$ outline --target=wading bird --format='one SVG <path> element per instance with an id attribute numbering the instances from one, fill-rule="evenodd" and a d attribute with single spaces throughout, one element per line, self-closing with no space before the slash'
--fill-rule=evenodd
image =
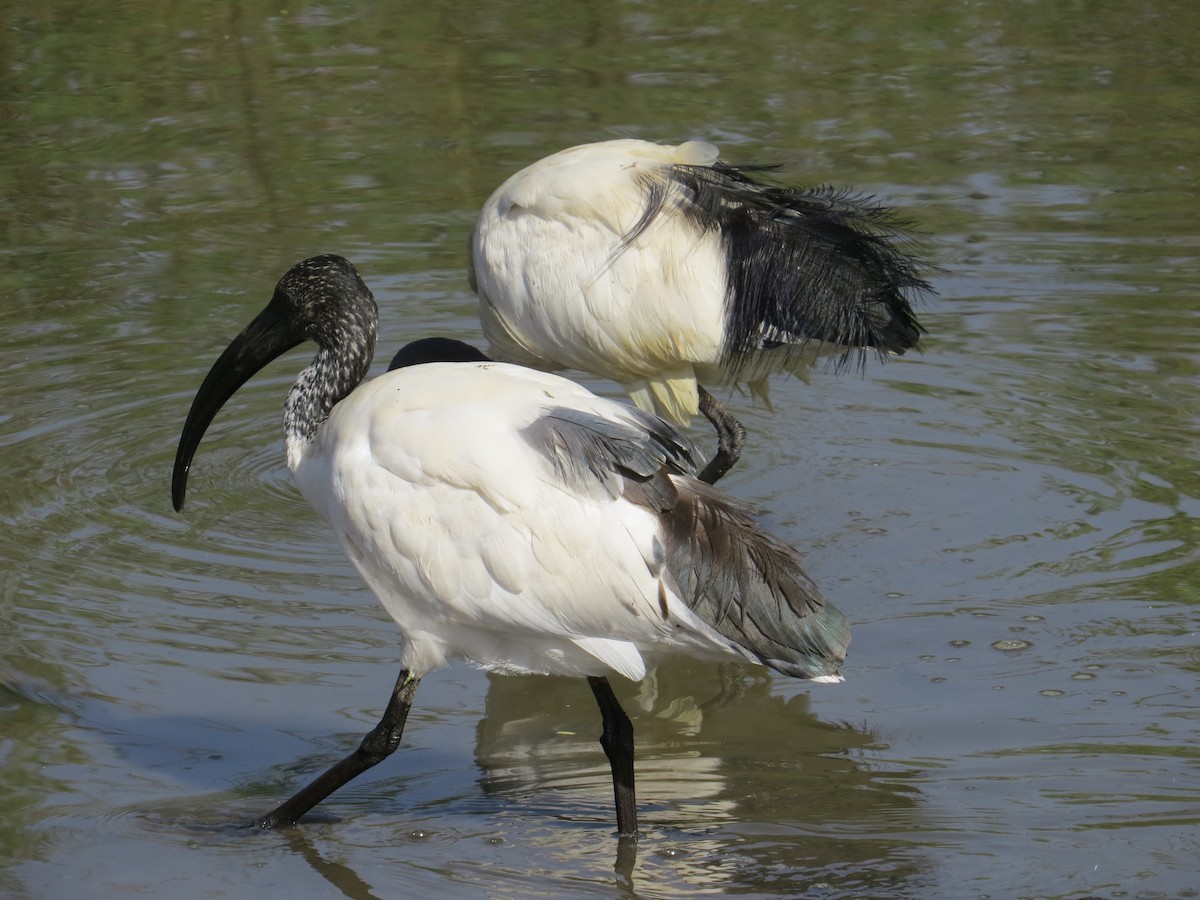
<path id="1" fill-rule="evenodd" d="M 601 744 L 611 764 L 619 833 L 637 834 L 632 729 L 606 678 L 615 673 L 640 681 L 648 666 L 669 655 L 758 662 L 790 676 L 836 682 L 850 636 L 846 621 L 802 571 L 797 552 L 758 529 L 744 507 L 693 477 L 695 450 L 686 438 L 654 415 L 596 396 L 566 378 L 480 359 L 458 342 L 428 343 L 401 356 L 400 367 L 364 384 L 376 340 L 378 307 L 351 263 L 336 255 L 303 260 L 282 276 L 267 307 L 236 337 L 210 370 L 193 401 L 179 443 L 172 480 L 173 506 L 182 509 L 191 460 L 211 420 L 235 391 L 268 362 L 308 339 L 318 351 L 287 394 L 284 418 L 287 464 L 301 493 L 332 526 L 344 550 L 400 628 L 402 670 L 381 720 L 356 750 L 254 824 L 265 827 L 293 824 L 316 803 L 396 750 L 420 677 L 456 657 L 495 672 L 565 674 L 586 677 L 603 714 Z"/>
<path id="2" fill-rule="evenodd" d="M 701 385 L 740 384 L 767 401 L 767 376 L 783 370 L 802 375 L 822 356 L 844 367 L 855 353 L 901 354 L 915 346 L 923 332 L 910 302 L 931 289 L 921 276 L 924 265 L 906 250 L 905 222 L 889 209 L 869 199 L 829 187 L 790 189 L 764 184 L 758 174 L 772 167 L 737 167 L 718 161 L 716 147 L 696 140 L 672 147 L 639 140 L 616 140 L 567 148 L 510 176 L 486 201 L 471 237 L 470 283 L 479 296 L 481 321 L 492 357 L 547 370 L 577 369 L 620 382 L 638 407 L 683 425 L 700 412 L 716 427 L 720 450 L 703 474 L 711 484 L 736 462 L 746 431 Z"/>

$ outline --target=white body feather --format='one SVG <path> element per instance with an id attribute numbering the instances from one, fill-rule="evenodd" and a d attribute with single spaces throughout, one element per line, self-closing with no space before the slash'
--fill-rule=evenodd
<path id="1" fill-rule="evenodd" d="M 622 242 L 645 213 L 645 190 L 634 180 L 638 170 L 677 164 L 710 164 L 718 154 L 712 145 L 696 142 L 669 147 L 635 139 L 578 146 L 552 155 L 511 176 L 485 203 L 471 241 L 472 278 L 481 301 L 481 321 L 493 354 L 518 363 L 546 368 L 572 368 L 604 375 L 621 383 L 640 407 L 684 423 L 697 413 L 697 380 L 716 381 L 721 359 L 727 293 L 724 254 L 718 233 L 703 233 L 680 215 L 660 215 L 630 244 Z"/>
<path id="2" fill-rule="evenodd" d="M 331 523 L 349 557 L 399 626 L 404 639 L 403 666 L 418 675 L 459 657 L 496 671 L 604 675 L 615 671 L 637 681 L 650 663 L 675 652 L 712 659 L 751 658 L 689 611 L 654 561 L 658 523 L 653 513 L 596 485 L 593 492 L 566 485 L 549 460 L 519 433 L 552 407 L 570 406 L 616 421 L 630 422 L 631 412 L 561 377 L 498 363 L 445 363 L 402 368 L 365 383 L 335 406 L 311 442 L 288 442 L 288 464 L 303 495 Z"/>

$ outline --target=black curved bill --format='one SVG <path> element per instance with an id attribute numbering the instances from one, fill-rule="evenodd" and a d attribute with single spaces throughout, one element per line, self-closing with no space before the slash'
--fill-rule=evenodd
<path id="1" fill-rule="evenodd" d="M 276 358 L 304 341 L 306 337 L 295 327 L 287 305 L 276 295 L 264 310 L 234 339 L 212 367 L 202 383 L 193 401 L 179 441 L 172 478 L 172 502 L 176 512 L 183 508 L 189 470 L 195 452 L 207 428 L 226 401 L 255 374 Z"/>

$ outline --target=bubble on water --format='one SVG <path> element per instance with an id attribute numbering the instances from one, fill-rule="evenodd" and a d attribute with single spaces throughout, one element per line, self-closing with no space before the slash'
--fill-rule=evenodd
<path id="1" fill-rule="evenodd" d="M 961 661 L 961 659 L 956 657 L 949 657 L 945 659 L 945 662 L 950 663 L 957 663 Z"/>
<path id="2" fill-rule="evenodd" d="M 1037 615 L 1027 615 L 1022 617 L 1024 621 L 1031 622 L 1040 622 L 1045 621 L 1044 617 Z"/>
<path id="3" fill-rule="evenodd" d="M 1007 688 L 1003 685 L 993 685 L 991 690 L 1003 690 Z"/>
<path id="4" fill-rule="evenodd" d="M 924 654 L 919 657 L 919 660 L 924 661 L 930 661 L 936 658 L 931 654 Z"/>
<path id="5" fill-rule="evenodd" d="M 503 837 L 495 836 L 487 838 L 487 843 L 493 845 L 501 845 L 505 842 Z"/>
<path id="6" fill-rule="evenodd" d="M 938 676 L 931 678 L 931 683 L 944 683 L 947 678 Z"/>
<path id="7" fill-rule="evenodd" d="M 1072 679 L 1077 680 L 1089 680 L 1093 679 L 1097 676 L 1090 672 L 1082 671 L 1072 674 Z"/>
<path id="8" fill-rule="evenodd" d="M 1010 638 L 1008 639 L 1003 639 L 993 642 L 990 646 L 995 649 L 1005 652 L 1012 652 L 1024 650 L 1032 647 L 1032 643 L 1021 639 Z"/>
<path id="9" fill-rule="evenodd" d="M 1066 692 L 1058 689 L 1045 689 L 1038 692 L 1041 696 L 1050 697 L 1059 697 L 1064 696 Z"/>
<path id="10" fill-rule="evenodd" d="M 961 639 L 951 640 L 949 643 L 950 646 L 957 648 L 961 648 L 969 646 L 971 642 L 969 640 Z"/>
<path id="11" fill-rule="evenodd" d="M 1014 633 L 1023 633 L 1028 630 L 1023 626 L 1010 626 L 1008 630 Z"/>
<path id="12" fill-rule="evenodd" d="M 863 529 L 863 534 L 874 535 L 879 535 L 886 534 L 887 532 L 886 528 L 874 527 Z"/>

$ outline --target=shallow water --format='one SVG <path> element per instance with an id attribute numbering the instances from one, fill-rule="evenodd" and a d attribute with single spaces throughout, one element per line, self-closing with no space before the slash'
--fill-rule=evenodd
<path id="1" fill-rule="evenodd" d="M 1198 257 L 1196 35 L 1200 14 L 1192 4 L 655 4 L 537 6 L 492 3 L 485 14 L 438 2 L 399 15 L 356 4 L 179 6 L 51 3 L 3 13 L 0 184 L 3 406 L 0 410 L 0 760 L 0 892 L 16 897 L 474 896 L 1193 897 L 1200 863 L 1200 551 Z M 404 340 L 434 332 L 479 341 L 464 270 L 467 233 L 484 198 L 510 172 L 562 146 L 618 136 L 716 141 L 730 160 L 779 161 L 783 180 L 853 184 L 900 207 L 920 224 L 938 273 L 924 354 L 774 386 L 774 412 L 734 399 L 752 440 L 726 488 L 755 504 L 775 532 L 806 551 L 808 571 L 855 624 L 846 685 L 810 686 L 752 670 L 678 661 L 619 691 L 636 724 L 643 841 L 616 872 L 610 789 L 591 693 L 573 679 L 488 677 L 459 664 L 423 680 L 401 753 L 324 804 L 301 829 L 253 835 L 236 828 L 350 747 L 374 722 L 395 676 L 395 631 L 286 477 L 278 412 L 299 354 L 271 367 L 221 413 L 197 459 L 185 514 L 170 510 L 168 476 L 181 422 L 203 373 L 293 262 L 320 251 L 352 257 L 382 303 L 380 369 Z"/>

